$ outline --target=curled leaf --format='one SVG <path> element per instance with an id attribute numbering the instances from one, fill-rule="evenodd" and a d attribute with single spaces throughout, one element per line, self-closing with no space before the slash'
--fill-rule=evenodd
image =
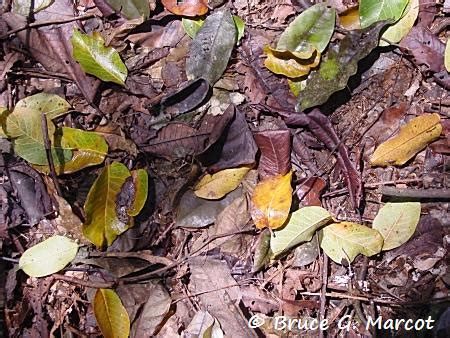
<path id="1" fill-rule="evenodd" d="M 112 289 L 98 289 L 95 295 L 93 302 L 94 313 L 98 324 L 104 337 L 107 338 L 128 338 L 130 331 L 130 322 L 128 314 L 117 294 Z"/>
<path id="2" fill-rule="evenodd" d="M 385 0 L 381 1 L 377 0 L 361 0 L 359 8 L 361 27 L 364 28 L 368 27 L 374 23 L 379 21 L 388 20 L 396 21 L 400 19 L 409 1 L 410 0 Z"/>
<path id="3" fill-rule="evenodd" d="M 139 170 L 131 172 L 133 178 L 134 186 L 134 200 L 131 207 L 127 212 L 129 216 L 137 216 L 140 212 L 144 206 L 147 199 L 148 193 L 148 176 L 147 171 L 143 169 L 139 169 Z"/>
<path id="4" fill-rule="evenodd" d="M 264 52 L 267 56 L 264 65 L 271 71 L 277 74 L 281 74 L 291 78 L 297 78 L 308 74 L 310 70 L 318 65 L 320 61 L 320 54 L 316 51 L 312 50 L 305 52 L 293 52 L 285 50 L 272 49 L 270 46 L 264 46 Z"/>
<path id="5" fill-rule="evenodd" d="M 400 41 L 404 36 L 406 36 L 413 26 L 418 16 L 419 12 L 419 0 L 411 0 L 407 7 L 405 11 L 406 13 L 400 20 L 393 25 L 387 28 L 385 32 L 382 34 L 379 45 L 382 46 L 389 46 L 388 40 L 391 43 L 396 43 Z"/>
<path id="6" fill-rule="evenodd" d="M 440 122 L 440 116 L 436 113 L 432 114 L 424 114 L 413 119 L 400 129 L 400 131 L 397 135 L 378 146 L 370 160 L 372 166 L 402 165 L 412 158 L 417 153 L 427 146 L 431 142 L 437 139 L 440 135 L 442 131 L 442 126 Z"/>

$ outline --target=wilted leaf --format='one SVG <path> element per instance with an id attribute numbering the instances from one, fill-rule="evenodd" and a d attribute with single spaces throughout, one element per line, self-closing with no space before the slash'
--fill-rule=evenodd
<path id="1" fill-rule="evenodd" d="M 95 295 L 93 302 L 94 313 L 98 324 L 104 337 L 107 338 L 128 338 L 130 330 L 130 322 L 128 314 L 117 294 L 112 289 L 98 289 Z"/>
<path id="2" fill-rule="evenodd" d="M 182 1 L 176 0 L 161 0 L 162 3 L 166 9 L 175 14 L 185 16 L 192 17 L 204 15 L 208 12 L 208 0 L 186 0 Z"/>
<path id="3" fill-rule="evenodd" d="M 73 48 L 73 56 L 76 61 L 78 61 L 84 71 L 97 77 L 104 81 L 110 81 L 124 86 L 128 72 L 126 67 L 116 50 L 111 47 L 105 47 L 104 41 L 101 35 L 97 32 L 95 32 L 91 35 L 84 34 L 75 29 L 72 36 L 71 40 Z"/>
<path id="4" fill-rule="evenodd" d="M 93 184 L 88 194 L 84 207 L 86 215 L 86 220 L 83 226 L 83 233 L 87 239 L 98 247 L 102 247 L 106 241 L 108 246 L 112 244 L 116 237 L 129 228 L 131 224 L 128 224 L 119 219 L 116 210 L 116 198 L 127 178 L 131 175 L 126 166 L 118 162 L 114 162 L 104 168 Z"/>
<path id="5" fill-rule="evenodd" d="M 239 42 L 244 35 L 245 31 L 245 21 L 240 18 L 239 16 L 233 15 L 233 19 L 236 26 L 237 34 L 237 40 L 236 40 L 239 44 Z"/>
<path id="6" fill-rule="evenodd" d="M 320 53 L 314 50 L 311 50 L 307 52 L 293 52 L 285 50 L 272 49 L 270 46 L 264 46 L 264 52 L 267 56 L 264 65 L 271 71 L 277 74 L 281 74 L 291 78 L 297 78 L 308 74 L 310 70 L 318 65 L 320 61 Z"/>
<path id="7" fill-rule="evenodd" d="M 408 241 L 414 233 L 420 218 L 421 208 L 420 202 L 405 202 L 403 203 L 387 203 L 380 209 L 373 222 L 372 227 L 380 232 L 384 239 L 383 250 L 389 250 L 398 247 Z"/>
<path id="8" fill-rule="evenodd" d="M 273 231 L 270 243 L 270 246 L 274 256 L 277 256 L 300 243 L 310 241 L 317 229 L 332 220 L 332 216 L 326 210 L 321 207 L 315 206 L 308 206 L 300 209 L 292 213 L 286 224 L 283 228 Z"/>
<path id="9" fill-rule="evenodd" d="M 252 197 L 252 203 L 251 214 L 257 228 L 261 228 L 268 227 L 272 229 L 276 229 L 282 226 L 286 220 L 288 218 L 292 200 L 292 191 L 291 184 L 292 170 L 290 172 L 284 175 L 279 175 L 268 178 L 258 183 L 254 190 Z"/>
<path id="10" fill-rule="evenodd" d="M 385 0 L 381 1 L 377 0 L 361 0 L 359 8 L 361 27 L 366 28 L 378 21 L 388 20 L 397 21 L 402 16 L 403 12 L 409 1 L 410 0 Z"/>
<path id="11" fill-rule="evenodd" d="M 438 138 L 442 131 L 442 126 L 440 123 L 440 116 L 435 113 L 433 114 L 425 114 L 417 117 L 408 122 L 405 126 L 402 127 L 397 135 L 380 145 L 375 151 L 370 160 L 372 166 L 402 165 L 412 158 L 418 152 L 427 146 L 431 142 Z"/>
<path id="12" fill-rule="evenodd" d="M 19 261 L 19 268 L 21 269 L 30 276 L 35 277 L 41 277 L 49 275 L 59 271 L 74 259 L 78 251 L 78 244 L 66 237 L 62 236 L 53 236 L 26 250 L 21 257 Z"/>
<path id="13" fill-rule="evenodd" d="M 449 71 L 450 73 L 450 37 L 447 41 L 445 50 L 444 61 L 445 67 L 448 73 Z"/>
<path id="14" fill-rule="evenodd" d="M 347 30 L 350 30 L 361 29 L 360 21 L 359 16 L 359 9 L 357 8 L 351 8 L 351 9 L 340 15 L 339 16 L 339 21 L 341 26 Z"/>
<path id="15" fill-rule="evenodd" d="M 12 10 L 12 12 L 19 14 L 26 17 L 33 13 L 36 13 L 45 8 L 49 6 L 54 0 L 14 0 L 12 4 L 13 5 Z"/>
<path id="16" fill-rule="evenodd" d="M 244 167 L 225 169 L 211 175 L 207 174 L 199 181 L 195 187 L 195 195 L 202 198 L 207 199 L 219 199 L 227 194 L 237 188 L 241 181 L 251 168 L 251 167 L 242 166 Z"/>
<path id="17" fill-rule="evenodd" d="M 198 31 L 202 26 L 205 20 L 201 19 L 194 19 L 182 18 L 182 25 L 187 35 L 193 39 L 196 35 Z"/>
<path id="18" fill-rule="evenodd" d="M 131 208 L 127 212 L 129 216 L 137 216 L 140 212 L 144 206 L 147 199 L 148 193 L 148 176 L 147 171 L 143 169 L 139 169 L 139 170 L 131 172 L 133 178 L 135 193 L 134 200 Z"/>
<path id="19" fill-rule="evenodd" d="M 299 111 L 325 103 L 333 93 L 346 88 L 348 79 L 357 72 L 358 62 L 369 54 L 378 44 L 379 34 L 385 23 L 381 21 L 366 29 L 350 31 L 340 42 L 337 46 L 330 47 L 327 56 L 322 62 L 318 70 L 312 71 L 307 81 L 306 88 L 299 93 L 299 100 L 296 109 Z"/>
<path id="20" fill-rule="evenodd" d="M 413 26 L 418 16 L 419 12 L 419 0 L 411 0 L 408 5 L 405 11 L 406 13 L 400 20 L 393 25 L 388 27 L 381 37 L 379 45 L 382 46 L 388 46 L 389 44 L 387 41 L 392 43 L 396 43 L 400 41 L 404 36 L 406 36 Z M 386 42 L 383 39 L 387 40 Z"/>
<path id="21" fill-rule="evenodd" d="M 117 12 L 122 14 L 125 18 L 129 19 L 133 19 L 142 18 L 147 19 L 150 13 L 149 0 L 106 0 L 107 3 Z"/>
<path id="22" fill-rule="evenodd" d="M 286 129 L 282 130 L 272 130 L 255 133 L 254 136 L 255 141 L 261 152 L 261 157 L 259 162 L 258 171 L 259 175 L 263 178 L 278 175 L 286 175 L 291 169 L 291 135 L 290 130 Z"/>
<path id="23" fill-rule="evenodd" d="M 297 16 L 280 36 L 276 49 L 281 50 L 295 52 L 309 52 L 313 49 L 317 49 L 319 55 L 327 46 L 334 31 L 336 11 L 325 4 L 320 3 L 310 7 Z"/>
<path id="24" fill-rule="evenodd" d="M 189 79 L 204 78 L 212 85 L 221 77 L 226 68 L 234 46 L 236 41 L 236 27 L 231 14 L 227 8 L 223 10 L 219 10 L 207 17 L 204 23 L 191 43 L 189 52 L 189 56 L 186 61 L 186 72 Z"/>
<path id="25" fill-rule="evenodd" d="M 344 222 L 340 223 L 334 223 L 325 227 L 321 232 L 320 245 L 326 254 L 334 261 L 340 264 L 344 261 L 351 263 L 357 255 L 361 253 L 366 256 L 371 256 L 380 252 L 383 245 L 383 238 L 377 230 L 359 224 L 348 222 Z"/>
<path id="26" fill-rule="evenodd" d="M 223 337 L 223 333 L 217 320 L 213 317 L 206 311 L 198 311 L 194 316 L 191 321 L 189 325 L 183 333 L 183 336 L 187 338 L 192 338 L 196 337 L 203 338 L 218 338 Z"/>

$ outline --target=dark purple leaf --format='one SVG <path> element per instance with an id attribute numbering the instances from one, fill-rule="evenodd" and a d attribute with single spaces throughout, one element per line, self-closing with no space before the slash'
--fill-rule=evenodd
<path id="1" fill-rule="evenodd" d="M 290 156 L 291 152 L 291 136 L 290 132 L 287 128 L 286 130 L 272 130 L 259 132 L 254 135 L 255 140 L 261 152 L 261 156 L 258 169 L 259 173 L 262 178 L 277 175 L 284 175 L 290 171 L 291 167 L 291 160 Z"/>
<path id="2" fill-rule="evenodd" d="M 419 25 L 423 27 L 430 27 L 431 23 L 432 23 L 437 12 L 436 2 L 428 0 L 419 0 Z"/>
<path id="3" fill-rule="evenodd" d="M 299 199 L 301 207 L 308 206 L 323 206 L 320 200 L 320 196 L 322 192 L 326 185 L 325 181 L 322 178 L 315 176 L 310 177 L 299 183 L 299 188 L 297 191 L 297 195 Z"/>

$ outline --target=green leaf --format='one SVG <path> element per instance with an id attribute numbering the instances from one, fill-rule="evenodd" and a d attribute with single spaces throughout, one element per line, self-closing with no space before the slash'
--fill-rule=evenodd
<path id="1" fill-rule="evenodd" d="M 182 24 L 183 28 L 188 36 L 193 39 L 196 35 L 198 31 L 202 26 L 204 24 L 204 20 L 202 19 L 196 19 L 182 18 Z"/>
<path id="2" fill-rule="evenodd" d="M 284 50 L 300 52 L 305 52 L 309 51 L 313 48 L 321 52 L 326 48 L 334 31 L 336 12 L 334 8 L 328 8 L 325 4 L 320 3 L 310 7 L 299 15 L 286 29 L 281 35 L 277 45 L 277 50 Z"/>
<path id="3" fill-rule="evenodd" d="M 21 257 L 19 261 L 19 268 L 21 269 L 27 274 L 32 277 L 43 277 L 58 272 L 74 259 L 78 251 L 78 244 L 66 237 L 57 235 L 51 237 L 36 245 L 26 250 Z"/>
<path id="4" fill-rule="evenodd" d="M 384 239 L 383 250 L 389 250 L 398 247 L 408 241 L 414 233 L 420 218 L 421 208 L 420 202 L 405 202 L 403 203 L 387 203 L 380 209 L 373 222 L 372 227 L 380 232 Z"/>
<path id="5" fill-rule="evenodd" d="M 345 38 L 340 41 L 339 45 L 329 49 L 327 56 L 322 62 L 319 69 L 312 71 L 307 81 L 306 88 L 298 94 L 299 101 L 296 108 L 299 111 L 325 103 L 333 93 L 346 88 L 348 79 L 357 72 L 358 62 L 369 54 L 374 48 L 378 46 L 378 40 L 381 29 L 385 26 L 385 22 L 379 22 L 368 28 L 363 30 L 355 30 L 348 32 Z"/>
<path id="6" fill-rule="evenodd" d="M 144 206 L 147 199 L 148 191 L 148 173 L 144 169 L 140 169 L 132 172 L 133 179 L 135 187 L 135 195 L 133 204 L 131 208 L 127 212 L 129 216 L 137 216 L 140 212 Z"/>
<path id="7" fill-rule="evenodd" d="M 271 237 L 270 246 L 274 256 L 277 256 L 300 243 L 310 241 L 316 230 L 320 227 L 332 220 L 332 216 L 324 208 L 316 206 L 309 206 L 300 209 L 292 213 L 287 223 L 283 228 L 273 231 Z"/>
<path id="8" fill-rule="evenodd" d="M 70 160 L 55 164 L 55 170 L 58 175 L 72 173 L 83 169 L 90 166 L 101 164 L 108 152 L 108 145 L 103 137 L 97 133 L 71 128 L 63 127 L 55 138 L 54 144 L 59 144 L 64 149 L 73 149 L 73 155 Z M 46 165 L 42 166 L 33 166 L 38 170 L 48 174 L 50 171 L 49 166 Z"/>
<path id="9" fill-rule="evenodd" d="M 231 14 L 227 8 L 223 10 L 219 10 L 207 17 L 204 23 L 191 43 L 189 52 L 189 56 L 186 61 L 186 72 L 189 79 L 193 79 L 202 78 L 208 81 L 212 85 L 221 77 L 226 68 L 234 46 L 236 41 L 237 30 Z"/>
<path id="10" fill-rule="evenodd" d="M 446 45 L 444 59 L 445 57 L 445 69 L 446 67 L 447 72 L 450 72 L 450 38 L 448 38 L 447 41 Z"/>
<path id="11" fill-rule="evenodd" d="M 150 13 L 149 0 L 105 0 L 116 12 L 120 12 L 125 18 L 130 19 L 135 19 L 143 17 L 145 19 L 149 18 Z"/>
<path id="12" fill-rule="evenodd" d="M 360 0 L 360 4 L 359 9 L 360 16 L 361 28 L 366 28 L 370 26 L 374 23 L 379 21 L 388 20 L 396 21 L 401 18 L 405 8 L 410 0 Z"/>
<path id="13" fill-rule="evenodd" d="M 36 13 L 46 8 L 51 5 L 54 1 L 52 0 L 14 0 L 13 3 L 12 12 L 28 17 L 31 13 Z"/>
<path id="14" fill-rule="evenodd" d="M 411 0 L 406 9 L 405 10 L 405 15 L 397 22 L 393 25 L 387 28 L 385 32 L 382 34 L 379 46 L 387 46 L 389 45 L 388 41 L 392 43 L 396 43 L 400 41 L 404 37 L 407 35 L 413 26 L 418 16 L 419 10 L 419 0 Z"/>
<path id="15" fill-rule="evenodd" d="M 128 72 L 117 51 L 111 47 L 105 47 L 104 41 L 101 35 L 97 32 L 95 32 L 91 35 L 84 34 L 74 28 L 71 40 L 73 49 L 73 57 L 80 65 L 85 72 L 93 75 L 104 81 L 117 83 L 124 86 Z"/>
<path id="16" fill-rule="evenodd" d="M 237 32 L 237 43 L 239 43 L 239 42 L 244 35 L 245 31 L 245 21 L 240 18 L 239 16 L 233 15 L 233 20 L 235 24 Z"/>
<path id="17" fill-rule="evenodd" d="M 334 223 L 325 227 L 320 233 L 320 246 L 329 257 L 335 262 L 341 264 L 344 260 L 351 263 L 358 254 L 362 254 L 368 256 L 374 255 L 380 252 L 383 245 L 383 238 L 377 230 L 359 224 L 348 222 L 344 222 L 340 223 Z"/>
<path id="18" fill-rule="evenodd" d="M 95 317 L 102 333 L 104 338 L 128 338 L 130 331 L 130 320 L 128 314 L 119 297 L 112 289 L 98 289 L 93 300 L 93 305 Z"/>
<path id="19" fill-rule="evenodd" d="M 84 207 L 86 216 L 86 220 L 83 226 L 83 233 L 86 238 L 98 247 L 102 247 L 106 241 L 108 246 L 112 244 L 116 237 L 128 229 L 132 225 L 119 219 L 116 210 L 116 198 L 127 178 L 132 176 L 126 166 L 118 162 L 114 162 L 104 168 L 92 186 L 88 194 Z"/>

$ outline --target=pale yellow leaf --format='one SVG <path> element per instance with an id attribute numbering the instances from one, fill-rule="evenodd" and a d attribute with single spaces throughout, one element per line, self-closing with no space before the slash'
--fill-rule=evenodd
<path id="1" fill-rule="evenodd" d="M 413 26 L 418 16 L 419 10 L 419 0 L 411 0 L 408 6 L 405 10 L 406 14 L 398 21 L 393 25 L 388 27 L 381 37 L 379 45 L 382 46 L 387 46 L 390 44 L 386 41 L 393 43 L 398 43 L 403 37 L 407 35 Z"/>
<path id="2" fill-rule="evenodd" d="M 447 41 L 446 45 L 444 58 L 445 60 L 445 67 L 448 73 L 449 71 L 450 73 L 450 38 L 448 38 Z"/>

